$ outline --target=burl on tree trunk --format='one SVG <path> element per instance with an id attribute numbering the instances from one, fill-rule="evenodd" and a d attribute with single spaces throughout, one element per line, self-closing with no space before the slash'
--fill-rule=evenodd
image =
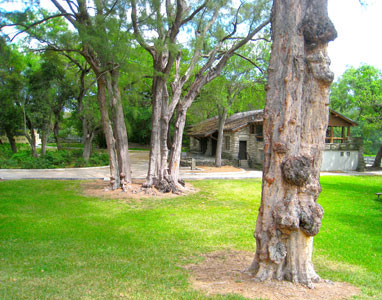
<path id="1" fill-rule="evenodd" d="M 254 260 L 249 270 L 260 281 L 272 279 L 285 280 L 301 283 L 310 287 L 312 283 L 320 280 L 313 267 L 312 262 L 313 237 L 320 229 L 323 210 L 317 201 L 321 188 L 319 180 L 322 156 L 328 119 L 329 99 L 329 88 L 334 76 L 329 69 L 330 62 L 327 53 L 327 44 L 336 38 L 337 33 L 327 14 L 327 0 L 273 0 L 272 33 L 273 41 L 269 72 L 269 80 L 266 105 L 264 113 L 264 163 L 261 204 L 257 221 L 255 235 L 257 247 Z"/>

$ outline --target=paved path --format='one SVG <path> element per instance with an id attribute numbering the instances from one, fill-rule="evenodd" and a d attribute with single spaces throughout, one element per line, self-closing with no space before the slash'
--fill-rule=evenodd
<path id="1" fill-rule="evenodd" d="M 100 179 L 109 178 L 110 174 L 108 165 L 104 167 L 78 168 L 52 169 L 0 169 L 0 178 L 5 180 L 26 179 L 64 179 L 68 180 L 89 179 Z M 204 173 L 199 171 L 191 171 L 189 167 L 180 169 L 181 177 L 188 180 L 215 179 L 233 179 L 256 178 L 262 178 L 262 172 L 253 170 L 243 170 L 239 172 Z M 130 151 L 132 166 L 133 179 L 142 179 L 146 177 L 148 165 L 148 151 Z M 382 176 L 382 171 L 367 172 L 363 173 L 350 171 L 352 172 L 337 173 L 323 172 L 320 175 L 337 175 L 341 176 L 356 175 L 377 175 Z"/>

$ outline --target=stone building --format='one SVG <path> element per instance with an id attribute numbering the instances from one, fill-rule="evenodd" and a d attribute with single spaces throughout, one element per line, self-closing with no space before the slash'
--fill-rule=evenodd
<path id="1" fill-rule="evenodd" d="M 235 164 L 240 166 L 261 167 L 263 162 L 263 110 L 253 110 L 234 114 L 227 119 L 224 128 L 224 132 L 222 154 L 222 158 L 229 159 Z M 337 171 L 363 169 L 362 148 L 362 139 L 358 138 L 350 137 L 350 133 L 351 127 L 359 125 L 357 123 L 337 112 L 330 109 L 325 149 L 323 157 L 322 171 Z M 216 151 L 218 128 L 218 116 L 192 126 L 188 133 L 190 137 L 190 151 L 208 156 L 214 156 Z"/>

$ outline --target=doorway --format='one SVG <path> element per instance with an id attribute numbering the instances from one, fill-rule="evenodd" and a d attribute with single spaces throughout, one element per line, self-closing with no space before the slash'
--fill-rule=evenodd
<path id="1" fill-rule="evenodd" d="M 239 141 L 239 160 L 246 160 L 247 158 L 247 141 Z"/>

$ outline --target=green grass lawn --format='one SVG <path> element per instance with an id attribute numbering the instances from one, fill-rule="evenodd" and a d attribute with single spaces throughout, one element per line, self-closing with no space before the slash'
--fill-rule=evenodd
<path id="1" fill-rule="evenodd" d="M 217 299 L 245 299 L 239 296 L 208 296 L 192 289 L 188 282 L 188 272 L 181 267 L 192 261 L 198 260 L 197 255 L 217 250 L 228 249 L 254 251 L 255 245 L 253 235 L 260 198 L 261 181 L 257 180 L 225 181 L 197 181 L 193 183 L 201 191 L 196 194 L 178 198 L 135 200 L 108 200 L 82 196 L 80 192 L 80 182 L 66 181 L 6 181 L 0 182 L 0 299 Z M 323 278 L 349 282 L 362 288 L 363 294 L 359 299 L 382 299 L 382 201 L 378 202 L 374 193 L 382 191 L 382 177 L 348 177 L 333 176 L 322 178 L 323 191 L 319 201 L 325 210 L 322 229 L 315 239 L 314 259 L 317 271 Z"/>

